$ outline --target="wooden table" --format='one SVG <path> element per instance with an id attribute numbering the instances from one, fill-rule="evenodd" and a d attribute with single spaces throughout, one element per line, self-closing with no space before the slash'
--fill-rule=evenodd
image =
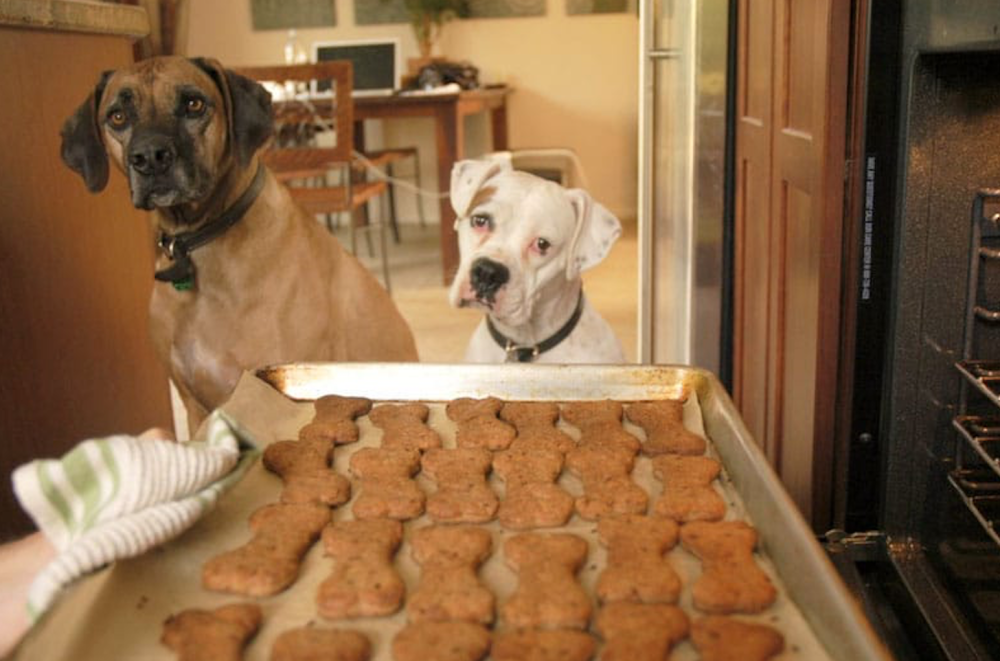
<path id="1" fill-rule="evenodd" d="M 504 85 L 445 94 L 419 94 L 358 97 L 354 98 L 354 118 L 356 122 L 372 119 L 388 119 L 418 117 L 432 117 L 435 121 L 438 181 L 440 193 L 449 193 L 452 164 L 464 157 L 464 117 L 484 112 L 489 112 L 492 135 L 492 149 L 502 151 L 508 148 L 506 100 L 510 89 Z M 448 197 L 441 197 L 440 202 L 440 229 L 441 255 L 444 283 L 448 284 L 454 276 L 459 260 L 457 238 L 454 228 L 455 214 Z M 363 136 L 363 131 L 355 131 L 356 137 Z"/>

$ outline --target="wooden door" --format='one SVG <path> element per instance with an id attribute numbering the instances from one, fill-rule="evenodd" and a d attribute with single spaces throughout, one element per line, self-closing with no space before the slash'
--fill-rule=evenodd
<path id="1" fill-rule="evenodd" d="M 0 26 L 0 87 L 5 94 L 0 110 L 5 142 L 0 154 L 0 248 L 4 272 L 0 287 L 0 443 L 0 472 L 5 482 L 0 491 L 0 540 L 28 531 L 31 525 L 14 498 L 8 477 L 16 466 L 37 458 L 58 457 L 82 439 L 115 433 L 136 433 L 150 426 L 172 426 L 167 374 L 155 357 L 149 335 L 148 303 L 153 282 L 153 241 L 147 214 L 133 209 L 123 175 L 112 170 L 107 190 L 91 196 L 80 178 L 60 162 L 60 126 L 92 90 L 102 71 L 126 65 L 132 60 L 132 41 L 126 37 Z"/>
<path id="2" fill-rule="evenodd" d="M 739 0 L 737 59 L 734 362 L 734 398 L 750 430 L 778 472 L 795 501 L 818 530 L 830 522 L 837 364 L 848 54 L 850 3 L 836 0 Z"/>

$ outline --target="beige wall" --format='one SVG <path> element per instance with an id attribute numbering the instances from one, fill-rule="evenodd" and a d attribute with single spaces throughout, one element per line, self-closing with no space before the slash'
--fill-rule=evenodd
<path id="1" fill-rule="evenodd" d="M 635 219 L 637 168 L 638 22 L 636 15 L 566 16 L 564 0 L 548 0 L 548 16 L 534 18 L 478 19 L 448 23 L 436 51 L 452 60 L 468 60 L 479 68 L 482 83 L 505 82 L 514 88 L 508 112 L 511 149 L 559 146 L 573 148 L 580 157 L 594 197 L 624 219 Z M 264 64 L 281 61 L 285 31 L 252 31 L 249 0 L 201 0 L 190 3 L 186 52 L 190 55 L 215 57 L 230 65 Z M 417 55 L 416 43 L 408 25 L 354 26 L 353 0 L 337 0 L 338 27 L 298 30 L 304 47 L 317 40 L 374 38 L 392 36 L 400 38 L 404 58 Z M 401 120 L 366 129 L 370 143 L 383 138 L 389 144 L 414 144 L 420 148 L 425 187 L 437 186 L 431 120 Z M 488 149 L 488 128 L 483 116 L 468 119 L 466 154 L 473 157 Z M 430 218 L 437 218 L 437 205 L 426 199 L 424 207 Z"/>

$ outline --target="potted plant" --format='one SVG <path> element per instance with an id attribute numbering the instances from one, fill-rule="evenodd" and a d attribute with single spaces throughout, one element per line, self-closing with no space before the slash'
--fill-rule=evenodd
<path id="1" fill-rule="evenodd" d="M 468 16 L 468 0 L 403 0 L 407 12 L 417 40 L 421 58 L 415 62 L 411 62 L 411 69 L 416 65 L 416 69 L 432 60 L 432 52 L 434 44 L 439 37 L 445 24 L 455 18 Z"/>

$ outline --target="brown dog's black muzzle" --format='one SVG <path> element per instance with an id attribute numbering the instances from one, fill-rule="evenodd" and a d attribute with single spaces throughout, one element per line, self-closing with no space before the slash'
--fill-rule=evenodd
<path id="1" fill-rule="evenodd" d="M 210 173 L 200 170 L 194 161 L 192 141 L 173 127 L 154 126 L 135 127 L 123 155 L 126 167 L 134 205 L 138 208 L 147 209 L 173 206 L 200 199 L 206 192 L 204 184 L 210 179 Z"/>
<path id="2" fill-rule="evenodd" d="M 129 145 L 127 157 L 130 168 L 139 175 L 146 176 L 157 176 L 167 173 L 173 165 L 177 156 L 177 151 L 172 138 L 161 133 L 147 133 L 134 136 Z"/>

